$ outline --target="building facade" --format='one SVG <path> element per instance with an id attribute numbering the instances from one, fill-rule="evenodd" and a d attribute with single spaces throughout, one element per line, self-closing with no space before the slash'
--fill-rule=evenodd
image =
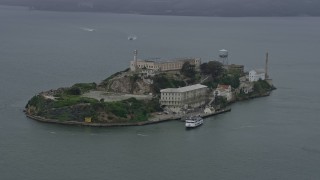
<path id="1" fill-rule="evenodd" d="M 207 86 L 199 84 L 195 84 L 197 85 L 193 85 L 179 88 L 171 88 L 163 89 L 159 92 L 161 92 L 160 104 L 165 107 L 174 112 L 181 112 L 181 110 L 189 108 L 196 108 L 205 105 L 207 98 L 208 93 L 208 89 Z"/>
<path id="2" fill-rule="evenodd" d="M 265 70 L 263 69 L 256 69 L 254 70 L 249 71 L 249 75 L 248 78 L 250 82 L 254 82 L 260 80 L 258 79 L 265 80 Z"/>
<path id="3" fill-rule="evenodd" d="M 245 82 L 241 82 L 239 87 L 239 91 L 240 89 L 243 93 L 248 94 L 254 91 L 254 84 L 251 82 L 247 82 L 247 81 Z"/>
<path id="4" fill-rule="evenodd" d="M 233 71 L 241 73 L 241 74 L 244 73 L 244 65 L 241 65 L 231 64 L 227 66 L 227 68 L 229 71 Z"/>
<path id="5" fill-rule="evenodd" d="M 218 84 L 218 85 L 214 92 L 214 96 L 221 96 L 226 98 L 228 100 L 226 101 L 231 101 L 232 99 L 232 90 L 231 85 L 226 85 Z"/>
<path id="6" fill-rule="evenodd" d="M 196 70 L 200 68 L 201 60 L 200 58 L 179 58 L 181 59 L 165 60 L 136 60 L 130 61 L 130 70 L 132 71 L 136 71 L 140 69 L 143 70 L 145 69 L 155 71 L 166 71 L 181 70 L 182 67 L 185 62 L 189 62 L 190 64 L 195 66 Z"/>

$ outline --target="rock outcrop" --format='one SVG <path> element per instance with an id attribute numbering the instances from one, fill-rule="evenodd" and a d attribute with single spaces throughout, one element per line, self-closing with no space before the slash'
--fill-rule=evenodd
<path id="1" fill-rule="evenodd" d="M 124 73 L 107 80 L 102 82 L 99 86 L 106 90 L 110 92 L 124 93 L 131 94 L 135 94 L 139 95 L 152 93 L 153 92 L 152 88 L 152 84 L 145 80 L 141 77 L 136 75 L 128 75 Z"/>

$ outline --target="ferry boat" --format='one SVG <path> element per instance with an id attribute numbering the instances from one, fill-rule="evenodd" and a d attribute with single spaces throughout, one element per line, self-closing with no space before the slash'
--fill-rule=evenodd
<path id="1" fill-rule="evenodd" d="M 199 115 L 197 116 L 191 116 L 187 118 L 186 117 L 185 124 L 186 128 L 194 128 L 203 124 L 203 118 Z"/>

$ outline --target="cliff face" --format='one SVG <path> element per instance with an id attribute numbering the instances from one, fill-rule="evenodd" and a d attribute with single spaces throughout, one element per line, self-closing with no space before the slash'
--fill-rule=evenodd
<path id="1" fill-rule="evenodd" d="M 110 79 L 101 83 L 100 86 L 101 87 L 105 90 L 109 91 L 110 92 L 123 93 L 140 95 L 145 94 L 153 93 L 151 83 L 144 79 L 140 77 L 133 75 L 134 76 L 124 75 L 123 74 L 118 76 L 117 76 Z"/>
<path id="2" fill-rule="evenodd" d="M 119 78 L 110 80 L 108 84 L 107 90 L 109 91 L 116 92 L 127 93 L 131 93 L 132 91 L 132 86 L 133 86 L 132 82 L 131 82 L 129 77 L 122 77 L 124 78 Z"/>

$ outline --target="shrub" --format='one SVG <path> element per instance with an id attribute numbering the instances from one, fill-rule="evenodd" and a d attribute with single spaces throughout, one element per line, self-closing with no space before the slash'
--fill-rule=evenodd
<path id="1" fill-rule="evenodd" d="M 78 87 L 71 87 L 70 89 L 65 92 L 69 95 L 81 95 L 81 89 Z"/>
<path id="2" fill-rule="evenodd" d="M 209 61 L 208 63 L 204 63 L 200 65 L 200 69 L 202 74 L 209 75 L 211 75 L 213 79 L 217 79 L 220 75 L 221 76 L 224 71 L 223 69 L 223 65 L 220 62 L 216 61 Z"/>
<path id="3" fill-rule="evenodd" d="M 225 84 L 230 85 L 234 88 L 238 88 L 240 84 L 239 76 L 238 75 L 230 74 L 226 74 L 220 78 L 219 81 L 220 84 Z"/>
<path id="4" fill-rule="evenodd" d="M 183 74 L 185 76 L 190 78 L 194 78 L 195 76 L 196 71 L 195 70 L 195 65 L 191 65 L 190 62 L 185 62 L 182 67 L 180 71 L 182 75 Z"/>
<path id="5" fill-rule="evenodd" d="M 155 75 L 153 79 L 153 87 L 154 91 L 159 93 L 161 89 L 170 88 L 176 88 L 185 86 L 185 82 L 183 81 L 176 80 L 174 79 L 168 78 L 164 75 Z"/>
<path id="6" fill-rule="evenodd" d="M 273 88 L 264 80 L 259 80 L 256 82 L 254 82 L 254 91 L 258 93 L 264 93 L 271 90 Z"/>
<path id="7" fill-rule="evenodd" d="M 126 118 L 128 113 L 127 109 L 128 109 L 126 105 L 122 102 L 108 102 L 107 104 L 106 102 L 106 107 L 107 111 L 109 111 L 113 113 L 115 115 L 119 117 L 121 117 Z"/>
<path id="8" fill-rule="evenodd" d="M 71 96 L 65 96 L 60 98 L 59 100 L 55 101 L 54 100 L 53 107 L 56 108 L 60 108 L 62 107 L 75 105 L 81 103 L 88 103 L 93 104 L 99 102 L 95 99 L 85 97 L 75 96 L 69 95 Z"/>
<path id="9" fill-rule="evenodd" d="M 89 91 L 92 90 L 96 89 L 97 85 L 97 84 L 93 82 L 94 83 L 78 83 L 73 85 L 69 91 L 71 90 L 71 92 L 75 93 L 71 95 L 79 95 Z M 78 93 L 79 93 L 79 89 L 80 91 L 80 94 L 75 94 Z"/>

